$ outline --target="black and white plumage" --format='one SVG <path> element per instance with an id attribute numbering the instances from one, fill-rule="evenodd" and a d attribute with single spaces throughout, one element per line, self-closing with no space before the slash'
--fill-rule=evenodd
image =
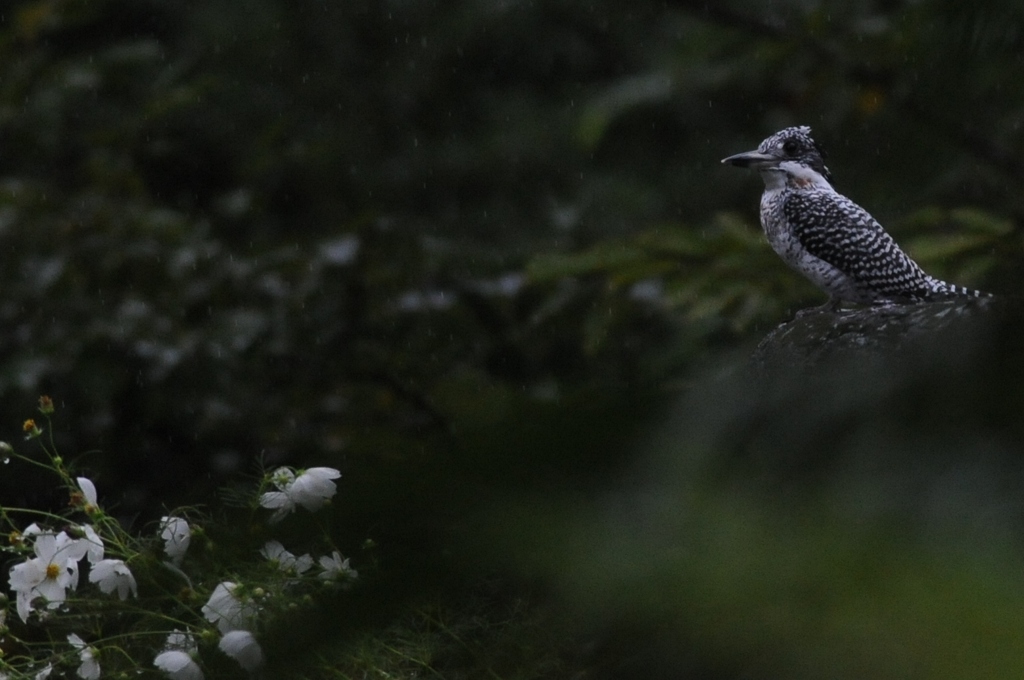
<path id="1" fill-rule="evenodd" d="M 757 169 L 766 183 L 760 206 L 761 223 L 771 246 L 789 265 L 804 275 L 830 296 L 830 302 L 878 303 L 923 301 L 963 296 L 979 297 L 985 294 L 947 283 L 926 274 L 867 211 L 834 190 L 830 183 L 831 176 L 824 162 L 822 151 L 811 137 L 809 126 L 786 128 L 765 139 L 755 151 L 729 156 L 722 163 Z"/>

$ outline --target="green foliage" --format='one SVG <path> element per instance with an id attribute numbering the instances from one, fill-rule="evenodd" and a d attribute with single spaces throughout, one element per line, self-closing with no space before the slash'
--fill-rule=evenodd
<path id="1" fill-rule="evenodd" d="M 606 295 L 632 298 L 632 304 L 655 304 L 694 331 L 700 344 L 705 345 L 728 338 L 741 338 L 759 323 L 768 323 L 780 315 L 786 302 L 809 297 L 811 289 L 792 277 L 766 247 L 761 233 L 728 214 L 722 214 L 713 223 L 699 230 L 669 226 L 642 232 L 634 236 L 600 242 L 586 251 L 570 254 L 540 254 L 529 263 L 526 271 L 534 281 L 545 282 L 571 277 L 599 278 L 606 283 Z M 598 305 L 593 317 L 602 316 L 605 307 Z"/>
<path id="2" fill-rule="evenodd" d="M 160 503 L 193 502 L 263 462 L 325 461 L 369 482 L 343 500 L 353 537 L 389 535 L 396 555 L 444 555 L 476 495 L 457 496 L 452 479 L 471 486 L 480 480 L 466 472 L 506 460 L 482 445 L 464 452 L 466 433 L 510 427 L 540 410 L 564 415 L 582 400 L 611 409 L 618 396 L 686 385 L 722 352 L 754 343 L 774 324 L 822 296 L 770 253 L 756 222 L 760 179 L 718 163 L 786 124 L 810 124 L 827 150 L 838 188 L 872 212 L 933 273 L 968 286 L 1012 295 L 1021 286 L 1024 91 L 1016 35 L 1021 9 L 996 0 L 826 4 L 796 0 L 774 2 L 499 3 L 477 0 L 444 3 L 182 0 L 16 0 L 0 10 L 0 411 L 16 415 L 44 391 L 63 404 L 61 450 L 102 449 L 85 463 L 104 487 L 123 493 L 111 511 L 124 521 L 161 514 Z M 3 473 L 0 498 L 27 506 L 52 500 L 53 489 Z M 628 454 L 619 440 L 567 459 L 577 472 L 608 469 Z M 595 416 L 631 432 L 653 416 L 629 410 L 628 423 Z M 563 441 L 561 420 L 551 416 L 546 436 Z M 430 503 L 437 488 L 460 502 Z M 390 612 L 410 616 L 402 601 Z"/>
<path id="3" fill-rule="evenodd" d="M 469 602 L 424 605 L 385 629 L 359 638 L 322 659 L 316 672 L 318 677 L 350 680 L 367 677 L 397 678 L 498 678 L 517 679 L 564 678 L 569 671 L 556 632 L 530 601 L 514 598 L 506 605 L 493 605 L 494 593 L 469 597 Z"/>
<path id="4" fill-rule="evenodd" d="M 740 371 L 699 381 L 667 411 L 660 428 L 633 449 L 634 463 L 626 472 L 607 476 L 604 493 L 528 499 L 495 506 L 492 520 L 480 523 L 482 535 L 500 545 L 494 552 L 512 556 L 521 576 L 553 583 L 580 634 L 596 648 L 597 677 L 677 677 L 684 672 L 703 677 L 896 678 L 1015 677 L 1024 639 L 1018 583 L 1024 563 L 1020 530 L 1020 449 L 1024 434 L 1018 416 L 1024 404 L 1017 307 L 1004 315 L 966 320 L 905 343 L 888 357 L 855 352 L 840 360 L 819 363 L 813 373 L 785 365 L 759 375 Z"/>

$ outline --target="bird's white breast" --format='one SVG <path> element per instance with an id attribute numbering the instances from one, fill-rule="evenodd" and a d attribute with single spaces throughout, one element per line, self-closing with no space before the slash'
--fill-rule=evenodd
<path id="1" fill-rule="evenodd" d="M 823 187 L 816 186 L 813 177 L 790 177 L 785 172 L 762 173 L 767 185 L 761 199 L 761 223 L 770 246 L 790 267 L 801 273 L 832 296 L 842 299 L 857 299 L 861 297 L 853 280 L 846 274 L 834 266 L 809 252 L 799 240 L 785 215 L 784 202 L 793 191 L 806 190 Z M 834 191 L 825 179 L 821 179 L 828 191 Z M 819 178 L 818 173 L 810 171 Z M 803 183 L 810 182 L 810 187 Z"/>

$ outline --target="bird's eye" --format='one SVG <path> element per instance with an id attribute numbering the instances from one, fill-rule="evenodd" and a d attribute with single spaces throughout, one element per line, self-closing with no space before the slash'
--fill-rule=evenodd
<path id="1" fill-rule="evenodd" d="M 799 149 L 799 145 L 794 141 L 790 140 L 785 142 L 782 148 L 784 153 L 791 156 L 796 155 Z"/>

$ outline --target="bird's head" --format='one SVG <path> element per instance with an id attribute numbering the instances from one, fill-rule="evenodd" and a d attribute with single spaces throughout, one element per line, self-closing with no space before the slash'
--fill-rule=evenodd
<path id="1" fill-rule="evenodd" d="M 755 151 L 737 154 L 723 159 L 721 163 L 744 167 L 749 167 L 764 172 L 780 171 L 789 174 L 802 174 L 808 171 L 815 173 L 827 182 L 831 182 L 831 175 L 824 163 L 824 152 L 810 135 L 810 128 L 806 126 L 786 128 L 766 138 Z"/>

